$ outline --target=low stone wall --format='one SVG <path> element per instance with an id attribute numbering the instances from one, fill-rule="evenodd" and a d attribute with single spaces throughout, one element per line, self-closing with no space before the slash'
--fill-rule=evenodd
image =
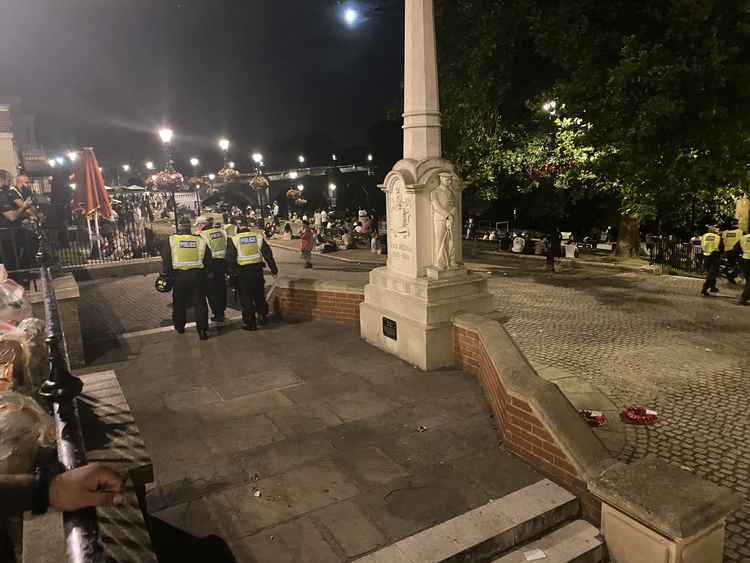
<path id="1" fill-rule="evenodd" d="M 277 287 L 274 306 L 282 318 L 290 320 L 331 320 L 355 324 L 359 322 L 359 305 L 364 299 L 364 290 L 362 286 L 346 284 L 347 283 L 310 280 L 288 280 L 280 279 Z"/>
<path id="2" fill-rule="evenodd" d="M 651 456 L 630 465 L 615 460 L 556 385 L 539 376 L 502 326 L 496 321 L 475 315 L 465 314 L 454 318 L 454 346 L 458 366 L 478 377 L 497 420 L 498 430 L 506 447 L 552 479 L 581 498 L 584 516 L 602 529 L 611 554 L 619 563 L 642 563 L 646 561 L 663 561 L 667 563 L 720 563 L 722 558 L 725 518 L 742 504 L 743 497 Z"/>
<path id="3" fill-rule="evenodd" d="M 84 348 L 81 330 L 79 311 L 80 294 L 77 282 L 72 274 L 68 273 L 53 280 L 53 287 L 58 303 L 58 307 L 70 364 L 73 369 L 85 366 Z M 45 320 L 44 301 L 41 291 L 29 292 L 27 296 L 32 306 L 33 317 Z"/>
<path id="4" fill-rule="evenodd" d="M 603 443 L 596 437 L 555 384 L 546 381 L 537 374 L 502 326 L 495 321 L 476 315 L 460 315 L 455 320 L 454 344 L 458 366 L 478 377 L 498 423 L 498 429 L 506 447 L 558 483 L 580 496 L 587 516 L 597 522 L 601 504 L 586 489 L 588 480 L 600 474 L 603 468 L 615 463 Z"/>

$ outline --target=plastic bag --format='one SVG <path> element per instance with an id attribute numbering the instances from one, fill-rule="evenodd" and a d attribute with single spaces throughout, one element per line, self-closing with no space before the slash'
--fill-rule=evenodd
<path id="1" fill-rule="evenodd" d="M 55 437 L 55 428 L 53 419 L 32 399 L 19 393 L 10 392 L 0 394 L 0 474 L 20 474 L 33 472 L 39 448 L 54 445 Z"/>
<path id="2" fill-rule="evenodd" d="M 45 341 L 46 329 L 44 321 L 36 318 L 27 318 L 20 322 L 15 332 L 8 336 L 9 339 L 17 340 L 20 344 L 22 353 L 21 370 L 22 385 L 30 386 L 35 392 L 47 378 L 49 370 L 47 345 Z"/>
<path id="3" fill-rule="evenodd" d="M 2 274 L 0 271 L 0 321 L 17 324 L 24 319 L 30 317 L 32 313 L 32 309 L 28 300 L 25 296 L 25 290 L 21 285 L 10 279 L 2 279 Z"/>
<path id="4" fill-rule="evenodd" d="M 18 390 L 24 385 L 22 364 L 23 362 L 23 354 L 21 345 L 18 341 L 12 340 L 5 340 L 4 338 L 0 340 L 0 392 L 4 392 Z M 7 330 L 9 326 L 12 330 L 17 331 L 16 327 L 12 327 L 12 325 L 3 324 L 3 329 Z M 3 333 L 3 336 L 8 333 Z M 1 433 L 3 428 L 0 428 Z"/>

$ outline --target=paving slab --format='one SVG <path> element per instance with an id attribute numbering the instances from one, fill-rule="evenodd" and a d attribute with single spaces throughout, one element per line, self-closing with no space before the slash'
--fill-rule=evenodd
<path id="1" fill-rule="evenodd" d="M 279 325 L 258 332 L 251 342 L 247 333 L 231 330 L 185 351 L 183 337 L 174 334 L 132 337 L 127 360 L 117 364 L 116 372 L 153 461 L 155 482 L 147 491 L 147 505 L 154 518 L 153 529 L 185 534 L 183 543 L 220 537 L 239 563 L 290 561 L 348 561 L 497 498 L 493 495 L 520 488 L 542 478 L 519 459 L 505 455 L 481 458 L 481 454 L 501 452 L 498 435 L 481 389 L 474 378 L 456 370 L 427 375 L 362 342 L 353 327 L 326 322 Z M 262 356 L 262 362 L 250 359 L 256 352 Z M 303 353 L 295 345 L 304 341 Z"/>

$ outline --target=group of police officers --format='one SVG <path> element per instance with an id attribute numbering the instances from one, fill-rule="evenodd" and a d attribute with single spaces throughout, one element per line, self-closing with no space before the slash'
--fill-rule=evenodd
<path id="1" fill-rule="evenodd" d="M 750 233 L 746 234 L 736 225 L 732 228 L 722 232 L 717 225 L 708 226 L 708 232 L 702 236 L 701 243 L 704 265 L 706 272 L 706 278 L 701 293 L 705 296 L 718 292 L 717 281 L 723 257 L 727 262 L 728 269 L 733 270 L 739 265 L 745 278 L 745 288 L 738 300 L 738 305 L 747 305 L 750 301 Z"/>
<path id="2" fill-rule="evenodd" d="M 224 322 L 227 303 L 227 280 L 237 291 L 242 309 L 243 329 L 252 331 L 257 330 L 259 321 L 263 325 L 268 311 L 265 298 L 264 261 L 275 278 L 278 274 L 278 269 L 270 247 L 253 217 L 244 218 L 236 224 L 216 225 L 210 216 L 200 216 L 196 222 L 196 234 L 193 234 L 189 217 L 184 217 L 179 220 L 177 233 L 171 236 L 162 249 L 163 274 L 157 282 L 157 290 L 173 292 L 173 321 L 175 330 L 182 335 L 185 331 L 187 309 L 191 304 L 195 307 L 197 329 L 201 341 L 208 338 L 208 313 L 207 298 L 213 315 L 212 320 L 218 323 Z"/>

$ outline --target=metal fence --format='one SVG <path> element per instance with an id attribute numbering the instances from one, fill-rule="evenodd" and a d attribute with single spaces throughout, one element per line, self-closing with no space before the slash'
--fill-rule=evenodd
<path id="1" fill-rule="evenodd" d="M 690 243 L 666 240 L 662 239 L 648 243 L 646 247 L 650 263 L 661 266 L 666 269 L 685 273 L 698 274 L 704 274 L 703 255 L 699 246 Z"/>
<path id="2" fill-rule="evenodd" d="M 70 372 L 57 300 L 52 284 L 52 274 L 49 265 L 50 256 L 43 236 L 38 239 L 37 245 L 40 264 L 39 273 L 44 301 L 46 325 L 46 340 L 48 348 L 49 366 L 49 377 L 41 387 L 39 394 L 51 403 L 56 429 L 58 460 L 66 472 L 87 464 L 87 457 L 78 410 L 77 396 L 81 393 L 83 386 L 82 382 Z M 68 559 L 69 563 L 101 563 L 105 561 L 104 548 L 100 534 L 96 509 L 90 508 L 63 514 L 64 531 L 66 539 Z"/>
<path id="3" fill-rule="evenodd" d="M 51 229 L 43 229 L 47 244 L 51 264 L 63 268 L 68 268 L 145 258 L 159 255 L 159 243 L 150 228 L 132 223 L 102 225 L 99 236 L 78 227 Z M 37 237 L 32 228 L 22 227 L 0 228 L 0 257 L 8 272 L 31 270 L 36 267 Z"/>

